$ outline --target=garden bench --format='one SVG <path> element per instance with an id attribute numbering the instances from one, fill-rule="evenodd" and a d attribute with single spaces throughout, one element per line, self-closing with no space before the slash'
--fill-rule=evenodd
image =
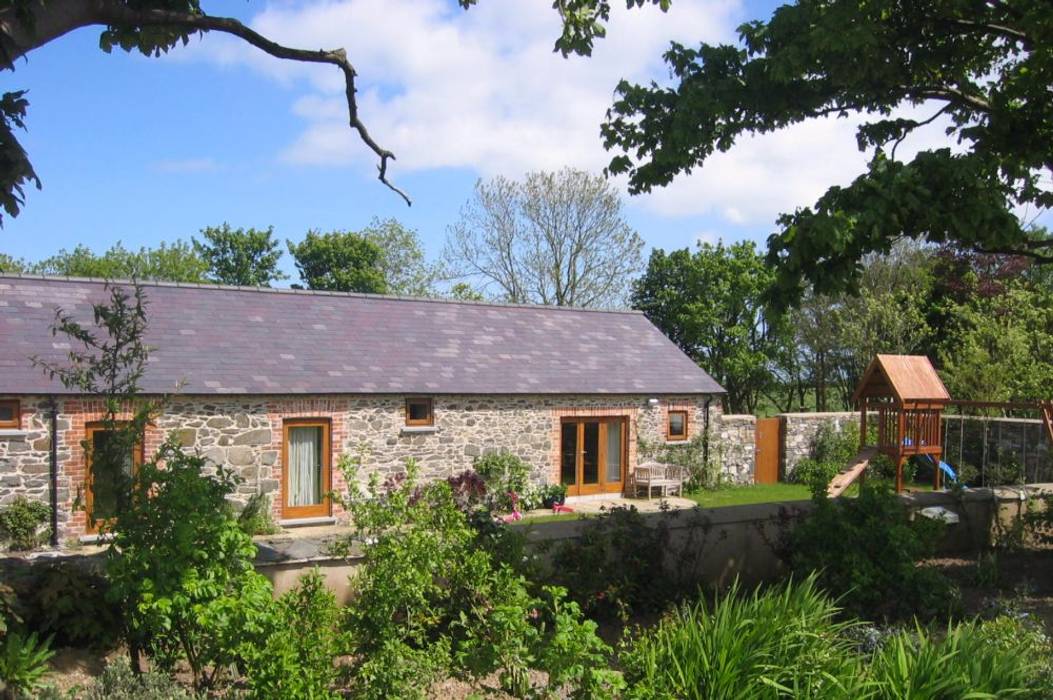
<path id="1" fill-rule="evenodd" d="M 681 467 L 651 461 L 641 464 L 636 468 L 634 478 L 635 491 L 637 496 L 641 487 L 646 489 L 649 500 L 653 489 L 658 488 L 662 497 L 667 497 L 674 492 L 678 495 L 682 495 L 683 485 L 683 471 Z"/>

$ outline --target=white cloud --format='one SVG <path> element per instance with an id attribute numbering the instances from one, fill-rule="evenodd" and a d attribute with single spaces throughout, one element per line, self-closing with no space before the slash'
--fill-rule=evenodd
<path id="1" fill-rule="evenodd" d="M 360 76 L 360 114 L 378 142 L 398 155 L 389 175 L 451 167 L 471 168 L 483 176 L 498 174 L 515 177 L 529 170 L 575 166 L 599 171 L 610 159 L 600 144 L 599 129 L 618 79 L 645 81 L 669 77 L 659 57 L 670 42 L 731 41 L 742 12 L 740 0 L 674 3 L 667 15 L 650 6 L 630 11 L 617 2 L 607 38 L 597 42 L 593 57 L 564 59 L 551 51 L 559 30 L 559 19 L 548 3 L 535 0 L 491 0 L 465 12 L 447 0 L 326 0 L 310 4 L 272 3 L 253 19 L 253 27 L 274 39 L 295 47 L 345 47 Z M 742 139 L 731 152 L 714 156 L 703 168 L 635 201 L 644 208 L 664 216 L 712 215 L 736 227 L 771 223 L 778 213 L 812 203 L 832 183 L 846 184 L 864 168 L 866 157 L 856 150 L 854 133 L 858 120 L 819 119 L 771 134 Z M 279 155 L 284 161 L 311 166 L 349 166 L 371 170 L 376 160 L 347 124 L 342 78 L 335 68 L 275 60 L 237 41 L 212 36 L 183 53 L 225 64 L 246 64 L 301 91 L 290 109 L 305 122 L 303 130 Z"/>

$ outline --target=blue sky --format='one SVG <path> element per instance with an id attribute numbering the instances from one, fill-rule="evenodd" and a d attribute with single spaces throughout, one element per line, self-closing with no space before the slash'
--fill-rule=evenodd
<path id="1" fill-rule="evenodd" d="M 300 239 L 308 229 L 357 229 L 374 217 L 396 217 L 419 231 L 429 254 L 435 256 L 477 178 L 566 165 L 597 169 L 606 161 L 598 137 L 599 119 L 618 77 L 663 79 L 659 55 L 668 40 L 729 40 L 740 21 L 769 14 L 774 2 L 675 2 L 669 17 L 648 9 L 629 18 L 617 11 L 608 37 L 591 59 L 560 60 L 549 53 L 558 22 L 547 0 L 488 0 L 466 14 L 446 0 L 333 0 L 314 2 L 203 3 L 210 13 L 230 12 L 288 44 L 306 47 L 344 45 L 360 70 L 364 119 L 381 142 L 400 155 L 390 174 L 415 200 L 410 209 L 374 179 L 374 160 L 342 121 L 338 76 L 328 69 L 287 66 L 222 37 L 209 36 L 160 59 L 98 51 L 98 29 L 79 30 L 35 52 L 7 78 L 5 89 L 28 88 L 31 106 L 24 141 L 45 189 L 30 192 L 24 213 L 0 230 L 0 251 L 33 260 L 81 243 L 100 250 L 119 240 L 134 247 L 189 237 L 203 227 L 227 221 L 235 226 L 274 226 L 280 238 Z M 627 217 L 651 247 L 684 247 L 702 240 L 766 239 L 778 211 L 809 203 L 832 182 L 844 182 L 858 172 L 864 157 L 855 151 L 851 125 L 842 120 L 814 124 L 748 142 L 675 186 L 647 198 L 625 198 Z"/>

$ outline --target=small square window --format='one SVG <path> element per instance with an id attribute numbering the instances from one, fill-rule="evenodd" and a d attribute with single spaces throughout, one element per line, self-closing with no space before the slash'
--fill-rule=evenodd
<path id="1" fill-rule="evenodd" d="M 687 440 L 687 411 L 681 410 L 675 410 L 669 411 L 668 415 L 667 438 L 670 440 Z"/>
<path id="2" fill-rule="evenodd" d="M 20 429 L 20 406 L 18 400 L 0 400 L 0 428 L 9 429 Z"/>
<path id="3" fill-rule="evenodd" d="M 428 398 L 411 398 L 406 400 L 406 426 L 432 426 L 434 420 L 432 399 Z"/>

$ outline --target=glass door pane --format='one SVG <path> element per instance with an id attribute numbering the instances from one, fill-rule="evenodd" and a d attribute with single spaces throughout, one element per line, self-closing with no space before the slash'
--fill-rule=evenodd
<path id="1" fill-rule="evenodd" d="M 91 517 L 97 521 L 104 521 L 115 517 L 122 499 L 130 487 L 133 474 L 133 457 L 131 453 L 123 455 L 113 454 L 115 449 L 119 449 L 115 443 L 114 433 L 106 430 L 95 430 L 91 435 Z"/>
<path id="2" fill-rule="evenodd" d="M 318 426 L 298 426 L 289 428 L 289 443 L 288 447 L 289 465 L 289 489 L 288 504 L 293 507 L 322 504 L 324 496 L 323 487 L 323 429 Z"/>
<path id="3" fill-rule="evenodd" d="M 622 437 L 623 423 L 619 421 L 613 421 L 606 424 L 605 483 L 616 483 L 622 481 Z"/>
<path id="4" fill-rule="evenodd" d="M 599 484 L 599 444 L 600 422 L 585 422 L 583 436 L 583 453 L 582 484 Z"/>
<path id="5" fill-rule="evenodd" d="M 561 434 L 561 456 L 560 471 L 562 484 L 573 487 L 577 481 L 577 444 L 578 424 L 572 422 L 562 423 Z"/>

